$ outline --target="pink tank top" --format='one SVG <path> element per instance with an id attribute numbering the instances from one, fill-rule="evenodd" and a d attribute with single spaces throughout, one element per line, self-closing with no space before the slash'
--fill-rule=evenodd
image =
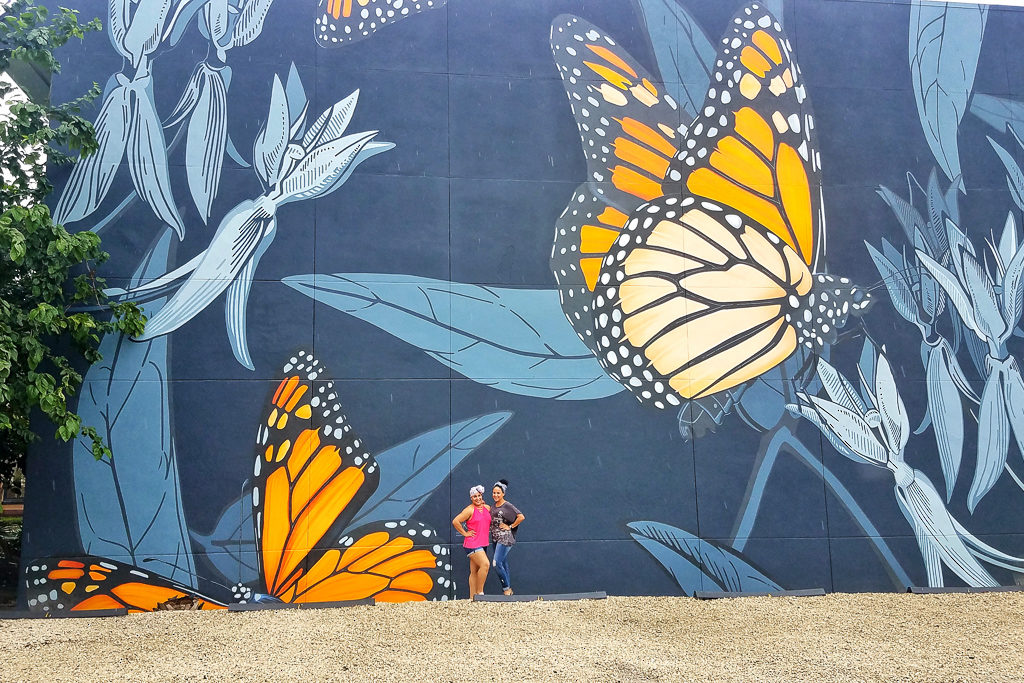
<path id="1" fill-rule="evenodd" d="M 489 531 L 491 520 L 490 512 L 484 507 L 475 507 L 471 516 L 466 525 L 471 532 L 475 532 L 474 536 L 464 538 L 463 547 L 469 549 L 487 546 L 489 543 Z"/>

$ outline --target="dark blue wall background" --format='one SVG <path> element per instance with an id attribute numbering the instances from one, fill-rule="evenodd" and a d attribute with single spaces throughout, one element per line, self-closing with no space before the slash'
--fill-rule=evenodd
<path id="1" fill-rule="evenodd" d="M 626 523 L 647 519 L 678 527 L 710 541 L 729 544 L 762 446 L 761 435 L 730 414 L 714 432 L 689 441 L 680 436 L 675 412 L 643 408 L 627 393 L 590 401 L 554 401 L 500 392 L 463 377 L 393 335 L 314 301 L 279 282 L 284 277 L 309 273 L 392 273 L 503 287 L 555 288 L 548 262 L 555 222 L 586 173 L 576 127 L 548 43 L 550 22 L 561 13 L 576 14 L 609 31 L 635 58 L 657 74 L 653 55 L 632 3 L 610 0 L 458 0 L 385 28 L 364 41 L 336 49 L 319 48 L 313 40 L 314 0 L 275 0 L 260 38 L 230 53 L 229 131 L 245 157 L 269 104 L 271 79 L 294 63 L 309 95 L 311 117 L 358 88 L 361 95 L 350 130 L 374 130 L 397 147 L 360 165 L 344 186 L 327 197 L 284 206 L 278 214 L 278 237 L 260 263 L 249 304 L 249 340 L 256 371 L 248 371 L 232 359 L 219 300 L 170 337 L 172 417 L 186 518 L 193 529 L 207 532 L 250 474 L 255 427 L 282 362 L 297 348 L 311 349 L 331 371 L 352 424 L 375 452 L 434 427 L 503 409 L 515 417 L 456 468 L 414 515 L 454 543 L 454 577 L 464 597 L 467 567 L 449 522 L 467 502 L 470 485 L 509 479 L 508 497 L 528 516 L 510 561 L 518 593 L 606 590 L 615 594 L 679 594 L 684 588 L 627 532 Z M 908 170 L 924 182 L 935 163 L 921 131 L 908 64 L 908 2 L 787 0 L 783 16 L 815 111 L 823 168 L 828 267 L 867 285 L 880 280 L 862 242 L 903 242 L 899 224 L 875 192 L 880 184 L 905 195 Z M 822 587 L 834 591 L 899 589 L 870 544 L 814 470 L 784 454 L 772 471 L 743 555 L 784 588 Z M 37 448 L 30 464 L 25 557 L 79 553 L 69 447 L 48 445 Z M 894 497 L 891 474 L 841 457 L 808 423 L 797 423 L 799 437 L 848 489 L 883 535 L 914 585 L 927 582 L 917 542 Z M 960 130 L 960 153 L 967 191 L 961 221 L 976 237 L 1000 230 L 1011 205 L 1002 168 L 985 138 L 993 130 L 968 113 Z M 948 509 L 975 535 L 1008 554 L 1024 554 L 1024 494 L 1005 476 L 971 515 L 964 502 L 976 455 L 973 435 L 964 449 L 964 472 Z M 894 313 L 883 288 L 864 326 L 889 353 L 914 428 L 925 411 L 924 380 L 915 330 Z M 188 233 L 177 249 L 178 264 L 205 248 L 222 213 L 261 191 L 253 173 L 228 161 L 209 225 L 204 227 L 187 193 L 181 149 L 170 154 L 172 184 Z M 1014 64 L 1022 19 L 1019 11 L 992 8 L 978 67 L 975 91 L 1012 98 L 1024 94 L 1024 73 Z M 104 268 L 112 285 L 126 280 L 158 232 L 157 220 L 137 201 L 103 236 L 112 258 Z M 65 70 L 55 81 L 54 100 L 64 100 L 121 68 L 103 33 L 64 50 Z M 206 43 L 193 28 L 178 46 L 160 53 L 154 67 L 158 112 L 169 113 Z M 721 0 L 683 1 L 713 40 L 741 3 Z M 906 460 L 941 486 L 942 475 L 930 431 L 911 439 Z M 832 350 L 833 363 L 853 377 L 862 342 L 857 338 Z M 125 170 L 98 215 L 103 215 L 132 188 Z M 82 2 L 82 17 L 105 16 L 105 4 Z M 1014 582 L 1009 571 L 991 568 L 1000 583 Z M 1010 464 L 1020 466 L 1020 455 L 1011 445 Z"/>

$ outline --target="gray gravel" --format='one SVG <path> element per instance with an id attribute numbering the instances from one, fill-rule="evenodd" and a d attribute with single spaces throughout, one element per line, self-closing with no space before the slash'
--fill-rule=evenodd
<path id="1" fill-rule="evenodd" d="M 619 598 L 578 602 L 482 603 L 467 602 L 366 606 L 337 609 L 240 613 L 166 612 L 100 620 L 85 619 L 0 621 L 0 681 L 167 680 L 337 680 L 341 681 L 574 680 L 603 681 L 670 680 L 883 680 L 888 681 L 1021 680 L 1024 676 L 1024 593 L 962 595 L 837 594 L 816 598 L 751 598 L 702 602 L 685 598 Z"/>

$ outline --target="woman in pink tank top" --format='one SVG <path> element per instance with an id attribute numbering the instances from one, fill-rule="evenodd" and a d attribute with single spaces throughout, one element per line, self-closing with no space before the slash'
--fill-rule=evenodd
<path id="1" fill-rule="evenodd" d="M 489 543 L 489 530 L 491 522 L 490 508 L 483 501 L 484 486 L 476 485 L 470 489 L 471 504 L 452 520 L 453 527 L 464 537 L 463 545 L 470 560 L 470 572 L 469 579 L 470 597 L 483 593 L 483 589 L 490 564 L 486 551 Z"/>

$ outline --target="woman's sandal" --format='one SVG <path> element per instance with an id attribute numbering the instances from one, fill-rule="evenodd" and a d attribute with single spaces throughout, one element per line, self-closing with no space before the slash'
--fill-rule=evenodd
<path id="1" fill-rule="evenodd" d="M 510 596 L 514 594 L 514 591 L 511 589 L 504 589 L 503 593 L 504 593 L 505 596 Z"/>

